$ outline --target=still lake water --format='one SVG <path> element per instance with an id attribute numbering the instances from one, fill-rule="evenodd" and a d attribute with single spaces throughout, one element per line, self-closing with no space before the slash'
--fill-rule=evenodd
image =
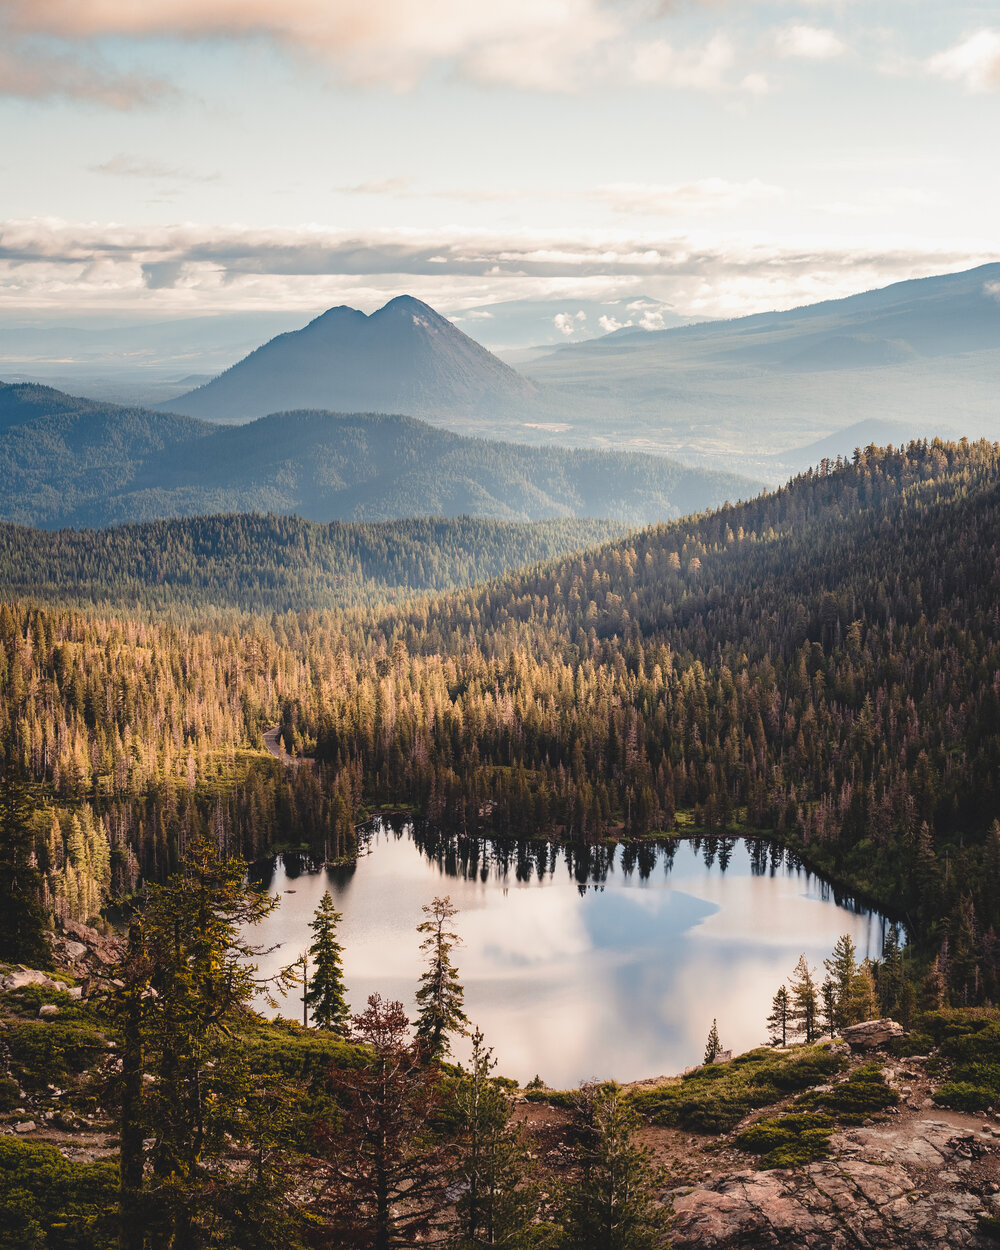
<path id="1" fill-rule="evenodd" d="M 463 943 L 454 952 L 470 1021 L 482 1029 L 499 1062 L 498 1072 L 525 1082 L 538 1072 L 548 1085 L 563 1089 L 594 1077 L 628 1080 L 677 1072 L 701 1060 L 712 1018 L 717 1018 L 723 1046 L 738 1052 L 763 1043 L 772 996 L 802 953 L 820 970 L 840 934 L 851 934 L 860 957 L 880 955 L 885 921 L 837 894 L 771 843 L 738 839 L 683 840 L 660 846 L 572 849 L 436 837 L 377 826 L 354 867 L 308 872 L 279 860 L 262 877 L 282 903 L 252 936 L 262 946 L 281 945 L 259 964 L 265 974 L 299 957 L 312 940 L 307 925 L 327 888 L 343 918 L 339 931 L 350 1008 L 362 1011 L 371 993 L 402 1001 L 412 1016 L 417 982 L 423 966 L 416 926 L 423 918 L 422 905 L 445 894 L 461 910 L 454 923 Z M 289 996 L 276 1014 L 301 1020 L 301 1001 Z M 454 1053 L 464 1061 L 468 1048 L 460 1039 Z"/>

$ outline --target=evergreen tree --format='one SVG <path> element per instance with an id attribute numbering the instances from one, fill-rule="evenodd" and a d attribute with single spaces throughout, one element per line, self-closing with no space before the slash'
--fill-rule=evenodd
<path id="1" fill-rule="evenodd" d="M 27 791 L 15 762 L 8 757 L 0 783 L 0 960 L 47 968 L 51 966 L 51 950 L 45 934 L 46 917 L 40 901 L 43 880 L 34 860 L 34 840 L 30 824 L 30 808 Z"/>
<path id="2" fill-rule="evenodd" d="M 826 1030 L 832 1038 L 836 1031 L 836 1026 L 839 1015 L 836 1005 L 836 988 L 832 980 L 829 976 L 824 979 L 820 988 L 820 997 Z"/>
<path id="3" fill-rule="evenodd" d="M 162 886 L 151 888 L 143 916 L 132 924 L 108 1004 L 121 1036 L 120 1057 L 109 1084 L 120 1108 L 122 1246 L 134 1250 L 189 1250 L 216 1242 L 222 1228 L 250 1206 L 258 1212 L 255 1246 L 284 1246 L 290 1216 L 273 1136 L 263 1141 L 250 1126 L 275 1120 L 267 1081 L 251 1073 L 233 1028 L 260 988 L 253 959 L 261 953 L 245 936 L 277 903 L 247 884 L 245 862 L 222 859 L 213 843 L 196 838 L 177 873 Z M 258 1166 L 245 1174 L 231 1172 L 221 1163 L 236 1145 L 251 1139 L 258 1148 Z"/>
<path id="4" fill-rule="evenodd" d="M 457 1205 L 459 1231 L 453 1243 L 454 1250 L 480 1250 L 487 1247 L 520 1250 L 540 1246 L 547 1237 L 547 1228 L 535 1222 L 541 1194 L 533 1179 L 529 1148 L 522 1126 L 512 1123 L 513 1101 L 508 1091 L 491 1074 L 496 1065 L 491 1049 L 485 1046 L 483 1034 L 477 1029 L 472 1034 L 473 1049 L 469 1069 L 463 1069 L 455 1089 L 455 1106 L 458 1118 L 460 1155 L 454 1178 L 464 1191 Z"/>
<path id="5" fill-rule="evenodd" d="M 451 905 L 449 896 L 437 897 L 422 909 L 427 917 L 417 928 L 418 933 L 426 934 L 420 948 L 428 953 L 428 968 L 421 976 L 416 998 L 419 1008 L 416 1031 L 416 1038 L 426 1058 L 433 1061 L 441 1060 L 450 1052 L 449 1033 L 465 1034 L 468 1020 L 463 1008 L 464 990 L 458 979 L 458 973 L 451 961 L 451 950 L 461 939 L 448 926 L 459 911 Z"/>
<path id="6" fill-rule="evenodd" d="M 346 1032 L 350 1013 L 345 997 L 341 954 L 343 949 L 336 939 L 336 930 L 343 916 L 334 907 L 330 892 L 326 891 L 310 925 L 314 940 L 309 950 L 313 963 L 311 979 L 304 997 L 315 1027 L 331 1031 L 343 1036 Z"/>
<path id="7" fill-rule="evenodd" d="M 564 1190 L 561 1219 L 565 1247 L 575 1250 L 662 1250 L 668 1245 L 664 1214 L 655 1201 L 656 1190 L 663 1182 L 662 1174 L 652 1165 L 650 1152 L 637 1141 L 638 1118 L 616 1083 L 584 1085 L 574 1102 L 570 1131 L 578 1177 Z"/>
<path id="8" fill-rule="evenodd" d="M 853 982 L 858 970 L 855 945 L 849 935 L 843 934 L 836 943 L 831 956 L 823 963 L 833 987 L 833 1003 L 834 1013 L 828 1022 L 832 1034 L 846 1025 L 857 1022 L 854 1016 L 851 999 Z"/>
<path id="9" fill-rule="evenodd" d="M 721 1043 L 717 1025 L 717 1020 L 713 1018 L 713 1023 L 708 1035 L 703 1063 L 707 1065 L 714 1062 L 721 1049 Z"/>
<path id="10" fill-rule="evenodd" d="M 805 1043 L 813 1043 L 818 1035 L 818 1016 L 819 1000 L 813 973 L 803 953 L 797 963 L 790 980 L 789 991 L 792 1008 L 790 1017 L 799 1033 L 804 1035 Z"/>
<path id="11" fill-rule="evenodd" d="M 767 1021 L 770 1043 L 775 1046 L 786 1047 L 791 1005 L 787 988 L 783 983 L 776 992 L 772 1000 L 772 1009 Z"/>
<path id="12" fill-rule="evenodd" d="M 353 1037 L 368 1048 L 370 1061 L 359 1068 L 333 1069 L 329 1088 L 344 1112 L 343 1122 L 318 1126 L 318 1139 L 328 1164 L 328 1184 L 318 1200 L 315 1216 L 324 1229 L 319 1243 L 342 1250 L 367 1247 L 371 1250 L 397 1250 L 440 1238 L 447 1211 L 450 1144 L 431 1131 L 430 1122 L 439 1111 L 441 1098 L 434 1071 L 424 1066 L 419 1047 L 408 1042 L 408 1021 L 401 1002 L 385 1001 L 377 994 L 369 997 L 366 1011 L 352 1018 Z"/>

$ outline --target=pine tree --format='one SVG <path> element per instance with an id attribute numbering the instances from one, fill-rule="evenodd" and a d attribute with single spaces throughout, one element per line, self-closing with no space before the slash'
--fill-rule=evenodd
<path id="1" fill-rule="evenodd" d="M 772 1045 L 785 1047 L 787 1043 L 787 1038 L 790 1016 L 790 1000 L 787 988 L 784 984 L 779 987 L 772 1000 L 772 1009 L 767 1021 L 770 1041 Z"/>
<path id="2" fill-rule="evenodd" d="M 707 1065 L 714 1062 L 721 1049 L 721 1043 L 717 1025 L 717 1020 L 713 1018 L 713 1023 L 708 1035 L 703 1063 Z"/>
<path id="3" fill-rule="evenodd" d="M 260 1162 L 251 1172 L 229 1176 L 219 1160 L 248 1137 L 252 1125 L 273 1120 L 255 1110 L 274 1100 L 267 1081 L 251 1074 L 233 1028 L 261 987 L 253 960 L 261 952 L 245 936 L 277 903 L 247 884 L 245 862 L 223 859 L 212 842 L 195 838 L 179 870 L 163 886 L 151 887 L 145 911 L 132 925 L 107 1006 L 121 1036 L 120 1065 L 111 1076 L 110 1091 L 119 1104 L 122 1151 L 121 1211 L 124 1246 L 185 1247 L 205 1244 L 209 1224 L 214 1233 L 249 1204 L 269 1218 L 260 1222 L 255 1245 L 275 1246 L 289 1216 L 282 1188 L 282 1169 L 266 1165 L 276 1141 L 270 1136 L 265 1147 L 253 1131 Z"/>
<path id="4" fill-rule="evenodd" d="M 43 879 L 34 861 L 34 839 L 30 824 L 30 808 L 27 791 L 15 762 L 8 758 L 0 783 L 0 959 L 45 968 L 51 967 L 51 950 L 45 934 L 46 917 L 40 901 Z"/>
<path id="5" fill-rule="evenodd" d="M 419 1008 L 416 1031 L 416 1038 L 426 1058 L 438 1062 L 450 1052 L 449 1033 L 465 1034 L 468 1020 L 463 1008 L 464 990 L 458 979 L 458 973 L 451 961 L 451 950 L 460 940 L 457 934 L 447 927 L 459 911 L 451 905 L 449 896 L 434 898 L 433 902 L 421 908 L 428 918 L 417 927 L 418 933 L 427 934 L 420 947 L 429 954 L 428 968 L 422 975 L 416 997 Z"/>
<path id="6" fill-rule="evenodd" d="M 838 940 L 829 959 L 824 960 L 824 966 L 832 983 L 834 992 L 833 999 L 834 1015 L 829 1021 L 831 1035 L 846 1025 L 857 1022 L 852 1013 L 851 1000 L 852 984 L 858 970 L 855 945 L 849 935 L 844 934 Z"/>
<path id="7" fill-rule="evenodd" d="M 664 1214 L 655 1201 L 655 1195 L 664 1178 L 652 1164 L 650 1152 L 635 1140 L 640 1121 L 617 1084 L 584 1085 L 575 1101 L 570 1129 L 579 1178 L 564 1190 L 561 1214 L 564 1244 L 574 1250 L 663 1250 L 668 1244 Z"/>
<path id="8" fill-rule="evenodd" d="M 805 1043 L 812 1043 L 818 1035 L 818 1014 L 819 1000 L 813 973 L 803 953 L 792 973 L 789 990 L 792 1007 L 791 1018 L 798 1032 L 804 1035 Z"/>
<path id="9" fill-rule="evenodd" d="M 315 1027 L 334 1032 L 342 1036 L 346 1033 L 350 1013 L 345 997 L 341 955 L 343 947 L 336 941 L 336 931 L 343 915 L 335 910 L 331 893 L 326 891 L 310 925 L 314 938 L 309 950 L 313 963 L 311 979 L 304 997 Z"/>
<path id="10" fill-rule="evenodd" d="M 331 1092 L 345 1112 L 342 1122 L 318 1126 L 317 1136 L 328 1165 L 328 1185 L 318 1202 L 315 1214 L 326 1235 L 323 1245 L 391 1250 L 438 1239 L 449 1204 L 447 1194 L 451 1145 L 429 1130 L 430 1121 L 439 1113 L 441 1100 L 434 1070 L 424 1066 L 419 1047 L 408 1042 L 408 1021 L 401 1002 L 385 1001 L 377 994 L 369 997 L 366 1011 L 352 1018 L 352 1038 L 366 1046 L 371 1060 L 360 1068 L 333 1069 L 330 1078 Z"/>
<path id="11" fill-rule="evenodd" d="M 472 1034 L 473 1048 L 469 1070 L 463 1069 L 454 1091 L 459 1130 L 459 1158 L 454 1177 L 464 1192 L 456 1205 L 459 1228 L 453 1250 L 477 1250 L 488 1247 L 521 1250 L 540 1245 L 547 1231 L 535 1222 L 541 1194 L 533 1179 L 529 1147 L 522 1125 L 512 1123 L 513 1101 L 506 1089 L 491 1075 L 496 1063 L 478 1028 Z"/>

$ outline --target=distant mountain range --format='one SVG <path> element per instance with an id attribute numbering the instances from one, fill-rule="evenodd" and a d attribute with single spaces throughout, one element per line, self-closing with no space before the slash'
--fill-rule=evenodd
<path id="1" fill-rule="evenodd" d="M 651 332 L 628 329 L 580 344 L 571 344 L 521 366 L 549 394 L 578 398 L 581 414 L 560 438 L 580 442 L 597 437 L 609 445 L 645 446 L 689 459 L 697 457 L 734 465 L 773 478 L 782 470 L 803 467 L 800 450 L 847 429 L 862 443 L 879 440 L 880 423 L 892 422 L 899 440 L 930 434 L 996 437 L 1000 432 L 1000 263 L 960 273 L 913 280 L 846 298 L 790 310 Z M 597 423 L 586 414 L 596 402 L 604 405 L 604 418 Z"/>
<path id="2" fill-rule="evenodd" d="M 278 411 L 317 409 L 341 412 L 397 412 L 434 418 L 439 422 L 470 416 L 490 418 L 522 415 L 538 399 L 538 388 L 421 301 L 405 295 L 395 298 L 370 316 L 349 307 L 332 308 L 300 330 L 279 335 L 206 384 L 162 405 L 163 409 L 218 422 L 242 422 Z"/>
<path id="3" fill-rule="evenodd" d="M 0 385 L 0 519 L 37 526 L 102 525 L 156 518 L 253 511 L 297 514 L 313 520 L 381 520 L 417 516 L 475 516 L 517 521 L 562 517 L 603 517 L 628 524 L 642 524 L 695 512 L 757 493 L 758 483 L 732 474 L 684 467 L 662 457 L 490 442 L 463 437 L 408 417 L 304 411 L 280 413 L 242 425 L 220 426 L 188 417 L 86 401 L 35 385 Z"/>

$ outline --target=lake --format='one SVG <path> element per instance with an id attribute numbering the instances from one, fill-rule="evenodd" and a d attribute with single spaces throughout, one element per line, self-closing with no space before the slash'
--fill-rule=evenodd
<path id="1" fill-rule="evenodd" d="M 573 848 L 441 837 L 378 825 L 369 835 L 355 866 L 309 872 L 279 858 L 262 879 L 282 901 L 253 939 L 280 948 L 259 962 L 264 973 L 298 958 L 312 940 L 307 925 L 327 888 L 343 918 L 339 931 L 350 1007 L 361 1012 L 371 993 L 401 1000 L 413 1017 L 416 985 L 423 966 L 416 927 L 433 896 L 448 895 L 460 911 L 454 923 L 463 943 L 454 952 L 470 1021 L 482 1029 L 499 1062 L 498 1072 L 525 1082 L 537 1073 L 550 1087 L 565 1088 L 594 1077 L 628 1080 L 674 1073 L 699 1062 L 714 1017 L 724 1046 L 739 1051 L 764 1043 L 771 998 L 803 952 L 818 972 L 840 934 L 850 933 L 861 957 L 879 957 L 886 921 L 845 898 L 777 846 L 758 839 L 682 839 L 659 845 Z M 301 1020 L 301 1001 L 290 996 L 277 1014 Z M 468 1046 L 460 1040 L 454 1053 L 464 1060 Z"/>

